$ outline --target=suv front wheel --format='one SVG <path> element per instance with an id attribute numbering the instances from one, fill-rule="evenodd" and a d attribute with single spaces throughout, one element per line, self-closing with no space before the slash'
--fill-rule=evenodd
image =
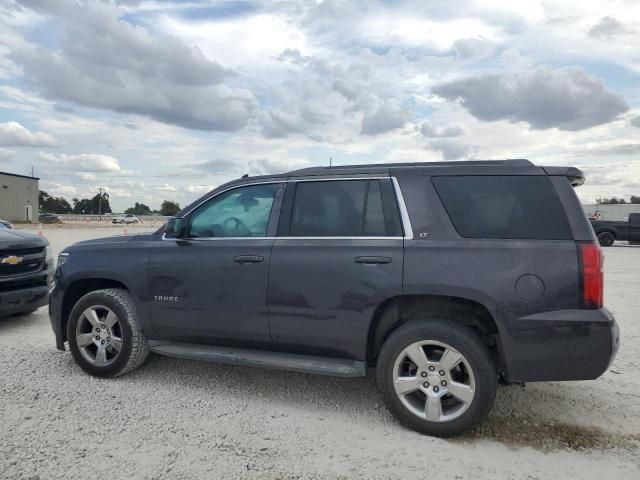
<path id="1" fill-rule="evenodd" d="M 114 377 L 127 373 L 143 364 L 149 353 L 148 343 L 139 326 L 133 299 L 126 290 L 111 288 L 91 292 L 83 296 L 72 309 L 67 327 L 67 335 L 69 346 L 75 361 L 85 372 L 98 377 Z"/>
<path id="2" fill-rule="evenodd" d="M 479 336 L 469 328 L 446 320 L 429 319 L 421 321 L 413 321 L 400 327 L 391 334 L 382 347 L 377 364 L 377 382 L 387 406 L 400 422 L 412 429 L 425 434 L 442 437 L 454 436 L 469 430 L 486 418 L 493 405 L 497 387 L 497 373 L 487 347 Z"/>

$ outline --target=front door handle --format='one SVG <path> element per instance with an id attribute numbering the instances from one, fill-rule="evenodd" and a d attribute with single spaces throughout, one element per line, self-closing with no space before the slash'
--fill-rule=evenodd
<path id="1" fill-rule="evenodd" d="M 368 265 L 384 264 L 388 264 L 392 262 L 391 257 L 379 256 L 358 256 L 353 259 L 357 263 Z"/>
<path id="2" fill-rule="evenodd" d="M 239 255 L 233 257 L 234 262 L 241 263 L 241 264 L 254 263 L 258 263 L 263 261 L 264 257 L 263 256 L 253 255 Z"/>

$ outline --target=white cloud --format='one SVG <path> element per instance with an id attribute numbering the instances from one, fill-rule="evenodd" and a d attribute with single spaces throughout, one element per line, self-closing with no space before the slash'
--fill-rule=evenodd
<path id="1" fill-rule="evenodd" d="M 367 135 L 377 135 L 401 128 L 405 125 L 408 117 L 408 113 L 398 106 L 390 103 L 386 103 L 378 108 L 365 113 L 362 120 L 362 124 L 361 133 Z"/>
<path id="2" fill-rule="evenodd" d="M 495 49 L 494 43 L 483 37 L 477 38 L 462 38 L 455 41 L 452 46 L 457 58 L 464 60 L 478 60 L 489 56 L 493 54 Z"/>
<path id="3" fill-rule="evenodd" d="M 441 152 L 443 160 L 450 160 L 471 159 L 475 156 L 474 153 L 475 148 L 472 145 L 454 140 L 441 138 L 434 140 L 429 143 L 429 148 L 433 150 Z"/>
<path id="4" fill-rule="evenodd" d="M 61 154 L 57 155 L 49 153 L 40 152 L 39 158 L 49 166 L 55 168 L 59 168 L 76 172 L 120 172 L 121 170 L 118 160 L 112 156 L 99 154 L 88 154 L 86 153 L 74 155 Z"/>
<path id="5" fill-rule="evenodd" d="M 457 137 L 463 135 L 464 131 L 461 127 L 457 126 L 448 126 L 439 128 L 434 126 L 428 122 L 424 122 L 420 128 L 420 131 L 423 136 L 430 138 L 444 138 Z"/>
<path id="6" fill-rule="evenodd" d="M 58 141 L 50 134 L 43 132 L 32 132 L 17 122 L 13 121 L 0 123 L 0 146 L 27 147 L 54 147 L 59 145 Z"/>
<path id="7" fill-rule="evenodd" d="M 4 148 L 0 148 L 0 162 L 9 162 L 14 157 L 15 153 L 14 151 L 7 149 Z"/>
<path id="8" fill-rule="evenodd" d="M 36 4 L 36 8 L 57 18 L 63 29 L 61 49 L 54 50 L 26 43 L 16 47 L 10 56 L 13 61 L 22 66 L 26 77 L 38 87 L 45 96 L 91 107 L 103 108 L 117 112 L 139 114 L 167 123 L 195 129 L 226 131 L 234 131 L 244 127 L 253 115 L 257 102 L 249 90 L 229 86 L 225 81 L 234 74 L 215 62 L 205 57 L 199 49 L 190 47 L 178 38 L 165 35 L 154 37 L 141 27 L 136 27 L 120 19 L 118 10 L 113 6 L 91 3 L 81 7 L 62 0 L 53 4 Z"/>

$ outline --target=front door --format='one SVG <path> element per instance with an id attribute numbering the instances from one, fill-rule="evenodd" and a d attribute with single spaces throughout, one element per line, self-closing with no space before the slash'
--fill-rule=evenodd
<path id="1" fill-rule="evenodd" d="M 346 358 L 365 359 L 368 327 L 378 306 L 386 299 L 402 294 L 403 234 L 391 179 L 386 178 L 377 179 L 306 181 L 290 181 L 284 198 L 278 233 L 273 249 L 269 285 L 269 324 L 273 341 L 302 353 L 332 355 Z"/>
<path id="2" fill-rule="evenodd" d="M 176 341 L 199 343 L 217 343 L 229 340 L 248 342 L 269 342 L 267 299 L 268 272 L 276 224 L 270 225 L 271 212 L 280 184 L 257 184 L 237 187 L 220 193 L 201 205 L 186 217 L 187 227 L 186 238 L 162 240 L 152 251 L 149 274 L 151 315 L 156 331 L 161 338 Z"/>

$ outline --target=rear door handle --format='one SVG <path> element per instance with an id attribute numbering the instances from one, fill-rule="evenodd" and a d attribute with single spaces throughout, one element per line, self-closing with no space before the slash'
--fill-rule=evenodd
<path id="1" fill-rule="evenodd" d="M 234 262 L 241 263 L 241 264 L 252 263 L 258 263 L 263 261 L 264 257 L 263 256 L 253 255 L 239 255 L 233 257 Z"/>
<path id="2" fill-rule="evenodd" d="M 357 263 L 368 265 L 384 264 L 388 264 L 392 262 L 391 257 L 379 256 L 358 256 L 353 259 Z"/>

